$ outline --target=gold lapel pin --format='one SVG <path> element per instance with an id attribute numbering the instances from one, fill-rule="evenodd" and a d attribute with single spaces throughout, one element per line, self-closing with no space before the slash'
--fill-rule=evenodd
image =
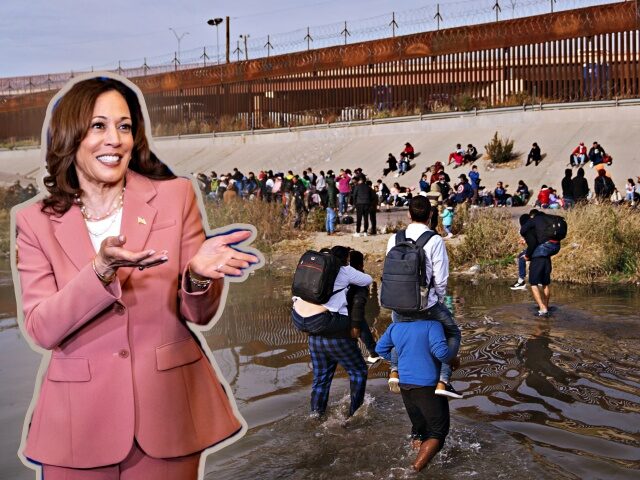
<path id="1" fill-rule="evenodd" d="M 146 225 L 147 224 L 146 220 L 142 217 L 137 217 L 137 220 L 138 224 Z"/>

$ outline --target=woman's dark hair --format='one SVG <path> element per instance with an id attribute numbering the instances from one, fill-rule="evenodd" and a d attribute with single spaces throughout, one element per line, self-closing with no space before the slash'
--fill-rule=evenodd
<path id="1" fill-rule="evenodd" d="M 330 249 L 331 253 L 337 257 L 340 261 L 343 266 L 349 265 L 348 264 L 348 262 L 350 249 L 349 247 L 341 246 L 337 245 L 339 246 L 335 246 Z"/>
<path id="2" fill-rule="evenodd" d="M 364 271 L 364 255 L 359 251 L 355 250 L 351 250 L 349 254 L 349 262 L 350 266 L 359 271 Z"/>
<path id="3" fill-rule="evenodd" d="M 142 109 L 136 93 L 120 81 L 105 77 L 96 77 L 76 83 L 57 103 L 52 111 L 47 133 L 46 165 L 48 174 L 44 179 L 44 184 L 50 195 L 43 200 L 42 211 L 51 214 L 61 215 L 67 212 L 72 205 L 75 197 L 81 193 L 75 165 L 76 151 L 89 130 L 96 100 L 102 94 L 111 91 L 116 91 L 124 97 L 130 110 L 134 143 L 130 162 L 128 168 L 142 175 L 155 180 L 168 180 L 176 177 L 171 171 L 150 149 L 147 139 Z"/>

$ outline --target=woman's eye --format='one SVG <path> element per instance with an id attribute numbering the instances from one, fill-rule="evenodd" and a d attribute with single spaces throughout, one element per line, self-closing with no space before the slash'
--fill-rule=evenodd
<path id="1" fill-rule="evenodd" d="M 124 131 L 129 132 L 132 130 L 132 125 L 130 124 L 121 124 L 119 128 Z"/>
<path id="2" fill-rule="evenodd" d="M 105 125 L 104 124 L 103 122 L 95 122 L 91 124 L 91 128 L 94 129 L 103 129 Z"/>

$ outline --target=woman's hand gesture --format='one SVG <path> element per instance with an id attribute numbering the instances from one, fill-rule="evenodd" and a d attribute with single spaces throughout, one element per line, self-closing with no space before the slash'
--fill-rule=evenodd
<path id="1" fill-rule="evenodd" d="M 213 237 L 205 241 L 189 263 L 191 272 L 202 277 L 214 279 L 222 278 L 226 275 L 238 276 L 242 274 L 242 269 L 249 267 L 252 264 L 258 262 L 258 258 L 254 255 L 242 252 L 235 249 L 230 246 L 244 241 L 251 236 L 252 232 L 248 230 L 242 230 L 231 233 Z"/>
<path id="2" fill-rule="evenodd" d="M 119 267 L 136 267 L 142 269 L 162 264 L 168 260 L 168 252 L 165 250 L 158 252 L 154 250 L 146 250 L 139 252 L 133 252 L 122 247 L 126 242 L 126 237 L 123 235 L 108 237 L 102 241 L 100 249 L 97 254 L 94 261 L 96 272 L 107 278 L 113 277 Z"/>

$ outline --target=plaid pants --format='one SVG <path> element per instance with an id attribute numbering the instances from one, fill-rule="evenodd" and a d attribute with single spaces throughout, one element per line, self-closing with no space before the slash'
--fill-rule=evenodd
<path id="1" fill-rule="evenodd" d="M 350 379 L 350 395 L 351 399 L 349 415 L 353 415 L 362 404 L 364 400 L 368 370 L 361 353 L 356 340 L 344 338 L 330 338 L 314 335 L 309 335 L 309 347 L 313 369 L 313 378 L 311 400 L 311 411 L 322 415 L 326 411 L 331 383 L 338 363 L 347 371 Z"/>

